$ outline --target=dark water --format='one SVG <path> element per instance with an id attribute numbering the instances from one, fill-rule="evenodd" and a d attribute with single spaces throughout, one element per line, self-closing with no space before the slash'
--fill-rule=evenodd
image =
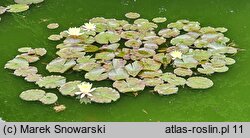
<path id="1" fill-rule="evenodd" d="M 250 0 L 244 0 L 237 1 L 233 0 L 153 0 L 50 0 L 44 0 L 47 1 L 37 6 L 32 6 L 29 11 L 19 14 L 3 14 L 0 24 L 0 117 L 8 121 L 250 121 L 250 73 L 249 75 L 250 66 L 249 62 L 250 58 L 250 38 L 249 34 L 250 30 Z M 139 96 L 123 95 L 119 101 L 115 103 L 102 105 L 98 104 L 82 105 L 76 100 L 69 97 L 63 97 L 55 90 L 48 90 L 48 92 L 53 92 L 59 94 L 59 103 L 67 105 L 67 109 L 61 113 L 55 113 L 51 106 L 46 106 L 39 103 L 30 103 L 22 101 L 18 97 L 22 91 L 34 88 L 39 88 L 34 84 L 25 82 L 22 78 L 14 76 L 11 71 L 3 69 L 5 63 L 18 54 L 17 49 L 24 46 L 37 47 L 43 47 L 48 50 L 48 54 L 34 65 L 39 68 L 39 72 L 45 75 L 49 74 L 45 69 L 45 64 L 55 58 L 56 46 L 59 42 L 52 42 L 46 39 L 50 34 L 57 33 L 70 27 L 81 25 L 89 19 L 93 17 L 102 16 L 108 18 L 113 18 L 124 19 L 124 14 L 130 11 L 140 12 L 143 18 L 152 19 L 153 17 L 164 16 L 168 18 L 168 23 L 180 19 L 186 19 L 198 21 L 204 26 L 225 27 L 230 30 L 225 34 L 234 41 L 242 49 L 246 49 L 235 56 L 237 64 L 231 66 L 229 72 L 215 75 L 210 77 L 215 83 L 214 87 L 208 90 L 193 90 L 186 88 L 182 88 L 177 95 L 163 97 L 150 93 L 150 89 L 145 90 Z M 69 71 L 66 75 L 68 80 L 84 80 L 83 73 L 71 74 Z M 60 28 L 56 30 L 49 30 L 45 27 L 52 22 L 56 22 L 60 24 Z M 1 0 L 0 5 L 7 5 L 13 2 L 11 0 Z M 96 83 L 96 86 L 110 86 L 111 82 L 105 83 Z"/>

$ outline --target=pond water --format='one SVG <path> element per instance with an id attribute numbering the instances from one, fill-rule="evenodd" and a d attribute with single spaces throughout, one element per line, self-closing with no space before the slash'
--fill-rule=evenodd
<path id="1" fill-rule="evenodd" d="M 8 13 L 1 16 L 0 29 L 0 115 L 5 121 L 250 121 L 250 95 L 249 91 L 250 83 L 249 65 L 250 54 L 249 49 L 250 39 L 249 35 L 250 29 L 250 0 L 244 0 L 239 1 L 231 0 L 224 1 L 218 0 L 132 0 L 92 0 L 46 0 L 42 4 L 31 6 L 30 10 L 17 14 L 12 14 Z M 44 47 L 48 51 L 47 55 L 34 65 L 38 67 L 40 73 L 46 75 L 50 74 L 45 70 L 46 64 L 56 57 L 56 46 L 59 42 L 48 41 L 47 37 L 52 34 L 57 33 L 70 27 L 80 25 L 94 17 L 102 16 L 106 18 L 110 18 L 125 19 L 124 14 L 131 11 L 138 12 L 144 18 L 150 19 L 160 16 L 168 17 L 168 23 L 181 19 L 186 19 L 198 21 L 204 26 L 225 27 L 230 30 L 225 34 L 234 41 L 242 50 L 234 57 L 237 63 L 230 67 L 229 72 L 208 76 L 213 80 L 215 85 L 211 88 L 206 90 L 194 90 L 187 88 L 181 88 L 177 95 L 167 96 L 159 96 L 150 92 L 153 89 L 146 89 L 137 97 L 130 95 L 123 94 L 120 100 L 111 104 L 81 104 L 76 100 L 70 97 L 64 97 L 59 94 L 57 90 L 46 90 L 55 93 L 59 96 L 59 103 L 63 104 L 68 108 L 63 112 L 59 113 L 55 113 L 52 106 L 46 106 L 36 102 L 32 103 L 23 101 L 18 97 L 21 92 L 29 89 L 38 88 L 35 84 L 26 82 L 21 78 L 14 76 L 11 71 L 3 69 L 5 63 L 18 54 L 17 49 L 24 46 L 35 47 Z M 68 80 L 84 80 L 84 73 L 73 73 L 70 71 L 65 74 Z M 56 22 L 60 24 L 60 28 L 55 30 L 49 30 L 45 27 L 51 22 Z M 94 83 L 95 86 L 111 86 L 112 82 L 102 82 Z M 6 6 L 14 2 L 11 0 L 1 0 L 0 5 Z"/>

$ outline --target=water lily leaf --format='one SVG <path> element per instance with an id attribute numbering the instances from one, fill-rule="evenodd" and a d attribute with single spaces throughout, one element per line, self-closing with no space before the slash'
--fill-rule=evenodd
<path id="1" fill-rule="evenodd" d="M 99 67 L 97 68 L 96 68 L 92 70 L 85 74 L 85 78 L 90 80 L 93 81 L 99 81 L 104 80 L 108 78 L 108 73 L 105 73 L 105 68 Z"/>
<path id="2" fill-rule="evenodd" d="M 15 4 L 7 6 L 7 11 L 9 12 L 16 13 L 25 11 L 29 9 L 29 5 L 25 4 Z"/>
<path id="3" fill-rule="evenodd" d="M 59 88 L 59 92 L 63 95 L 65 95 L 74 96 L 76 92 L 79 92 L 80 91 L 78 87 L 78 85 L 82 82 L 80 81 L 71 81 L 69 82 L 68 82 L 64 84 Z"/>
<path id="4" fill-rule="evenodd" d="M 48 38 L 49 40 L 54 41 L 58 41 L 62 39 L 62 36 L 60 35 L 52 34 L 54 35 L 50 35 Z"/>
<path id="5" fill-rule="evenodd" d="M 59 57 L 55 59 L 50 62 L 46 67 L 46 69 L 50 72 L 54 72 L 63 73 L 70 69 L 71 68 L 76 65 L 76 64 L 75 60 L 71 59 L 67 59 L 69 60 L 62 58 Z"/>
<path id="6" fill-rule="evenodd" d="M 232 65 L 236 63 L 236 61 L 232 58 L 227 57 L 225 58 L 226 64 L 227 65 Z"/>
<path id="7" fill-rule="evenodd" d="M 102 50 L 107 50 L 116 51 L 120 45 L 119 43 L 115 43 L 113 44 L 108 45 L 104 45 L 99 49 Z"/>
<path id="8" fill-rule="evenodd" d="M 30 47 L 22 47 L 18 49 L 18 52 L 24 53 L 28 53 L 29 51 L 34 50 Z"/>
<path id="9" fill-rule="evenodd" d="M 167 28 L 175 28 L 179 30 L 182 30 L 184 25 L 182 22 L 178 21 L 177 22 L 171 23 L 167 25 Z"/>
<path id="10" fill-rule="evenodd" d="M 15 58 L 11 60 L 6 63 L 4 68 L 10 69 L 13 70 L 17 69 L 21 67 L 28 67 L 29 65 L 28 61 L 22 58 Z"/>
<path id="11" fill-rule="evenodd" d="M 167 95 L 176 94 L 178 91 L 178 87 L 174 86 L 176 85 L 170 84 L 161 84 L 157 85 L 154 89 L 154 91 L 155 91 L 161 95 Z"/>
<path id="12" fill-rule="evenodd" d="M 137 49 L 139 50 L 137 51 L 135 56 L 142 58 L 145 58 L 154 56 L 156 54 L 155 50 L 147 48 L 139 48 L 141 49 Z"/>
<path id="13" fill-rule="evenodd" d="M 216 72 L 221 73 L 226 72 L 230 69 L 226 66 L 221 66 L 223 67 L 215 67 L 212 69 Z"/>
<path id="14" fill-rule="evenodd" d="M 161 70 L 157 70 L 155 71 L 142 71 L 139 75 L 140 78 L 151 78 L 158 77 L 162 75 L 162 71 Z"/>
<path id="15" fill-rule="evenodd" d="M 158 25 L 154 23 L 150 22 L 142 22 L 144 23 L 140 23 L 139 26 L 138 24 L 136 29 L 140 32 L 143 32 L 152 31 L 157 28 L 158 28 Z"/>
<path id="16" fill-rule="evenodd" d="M 87 52 L 97 52 L 99 49 L 99 47 L 92 45 L 85 45 L 84 47 L 84 51 Z"/>
<path id="17" fill-rule="evenodd" d="M 191 77 L 187 79 L 187 83 L 186 84 L 190 87 L 194 89 L 205 89 L 209 88 L 213 86 L 213 82 L 209 79 L 204 77 Z"/>
<path id="18" fill-rule="evenodd" d="M 125 66 L 126 72 L 127 70 L 128 74 L 134 77 L 136 77 L 143 68 L 143 64 L 142 66 L 141 62 L 137 61 L 133 61 L 135 62 L 129 64 Z"/>
<path id="19" fill-rule="evenodd" d="M 156 44 L 152 43 L 144 43 L 144 48 L 155 50 L 159 48 L 160 47 Z"/>
<path id="20" fill-rule="evenodd" d="M 26 53 L 23 54 L 15 56 L 17 57 L 15 58 L 22 58 L 26 60 L 30 63 L 33 63 L 39 60 L 39 57 L 35 55 L 30 55 Z"/>
<path id="21" fill-rule="evenodd" d="M 85 62 L 87 63 L 82 63 L 76 64 L 73 68 L 73 70 L 80 71 L 82 70 L 87 71 L 91 71 L 93 69 L 102 66 L 100 64 L 93 62 Z"/>
<path id="22" fill-rule="evenodd" d="M 45 48 L 35 48 L 34 51 L 35 55 L 42 56 L 44 56 L 47 52 Z"/>
<path id="23" fill-rule="evenodd" d="M 66 78 L 62 76 L 58 76 L 50 75 L 52 76 L 47 76 L 42 78 L 38 81 L 36 83 L 39 87 L 43 87 L 48 89 L 53 88 L 51 89 L 59 87 L 64 84 L 66 83 Z"/>
<path id="24" fill-rule="evenodd" d="M 25 77 L 25 80 L 29 82 L 35 82 L 39 81 L 42 77 L 42 75 L 40 74 L 29 74 L 29 75 Z"/>
<path id="25" fill-rule="evenodd" d="M 116 81 L 117 80 L 121 80 L 125 79 L 129 77 L 129 75 L 125 69 L 123 68 L 117 68 L 112 70 L 108 73 L 109 79 Z"/>
<path id="26" fill-rule="evenodd" d="M 59 25 L 58 23 L 50 23 L 52 24 L 48 24 L 47 27 L 49 29 L 56 29 L 60 26 Z"/>
<path id="27" fill-rule="evenodd" d="M 95 59 L 108 60 L 112 60 L 115 56 L 116 55 L 112 52 L 99 52 L 101 53 L 96 53 L 95 58 Z"/>
<path id="28" fill-rule="evenodd" d="M 177 85 L 182 85 L 182 86 L 186 84 L 186 80 L 184 78 L 178 77 L 174 74 L 172 73 L 166 72 L 168 73 L 164 73 L 160 78 L 162 79 L 166 82 L 168 82 L 168 83 L 176 86 Z"/>
<path id="29" fill-rule="evenodd" d="M 61 49 L 57 52 L 55 53 L 62 58 L 68 59 L 69 58 L 79 58 L 84 56 L 85 54 L 86 53 L 82 51 L 85 50 L 81 47 L 68 47 L 70 48 L 65 48 Z"/>
<path id="30" fill-rule="evenodd" d="M 124 45 L 128 47 L 133 47 L 131 48 L 136 47 L 140 47 L 142 44 L 141 40 L 129 39 L 131 40 L 126 41 Z"/>
<path id="31" fill-rule="evenodd" d="M 156 23 L 162 23 L 167 21 L 167 18 L 163 17 L 155 17 L 157 18 L 153 18 L 152 21 Z"/>
<path id="32" fill-rule="evenodd" d="M 45 0 L 14 0 L 16 3 L 21 4 L 37 4 L 42 2 Z"/>
<path id="33" fill-rule="evenodd" d="M 120 34 L 121 38 L 129 40 L 130 39 L 135 39 L 135 40 L 139 38 L 140 34 L 139 32 L 133 31 L 125 31 Z"/>
<path id="34" fill-rule="evenodd" d="M 226 65 L 226 61 L 225 60 L 223 56 L 223 58 L 219 57 L 214 57 L 209 61 L 211 62 L 213 67 L 222 67 Z"/>
<path id="35" fill-rule="evenodd" d="M 173 45 L 185 45 L 190 46 L 194 44 L 195 40 L 194 38 L 188 35 L 181 35 L 179 36 L 178 36 L 172 39 L 170 43 Z"/>
<path id="36" fill-rule="evenodd" d="M 193 58 L 193 55 L 183 55 L 182 57 L 182 61 L 181 59 L 175 59 L 174 62 L 174 66 L 178 67 L 187 68 L 196 68 L 199 63 L 196 59 Z"/>
<path id="37" fill-rule="evenodd" d="M 32 90 L 23 91 L 19 96 L 22 100 L 29 101 L 35 101 L 39 100 L 45 96 L 46 92 L 42 90 L 34 89 L 30 89 Z"/>
<path id="38" fill-rule="evenodd" d="M 164 37 L 154 36 L 149 36 L 142 38 L 147 41 L 143 42 L 146 43 L 153 43 L 159 45 L 161 45 L 166 42 L 166 39 Z"/>
<path id="39" fill-rule="evenodd" d="M 157 62 L 152 59 L 148 58 L 144 58 L 141 60 L 143 65 L 143 70 L 148 70 L 155 71 L 160 69 L 161 65 L 161 63 Z"/>
<path id="40" fill-rule="evenodd" d="M 64 105 L 57 105 L 53 107 L 53 108 L 56 113 L 61 112 L 65 110 L 66 110 L 66 106 Z"/>
<path id="41" fill-rule="evenodd" d="M 200 50 L 196 49 L 197 50 L 194 50 L 188 54 L 192 54 L 194 59 L 196 59 L 198 61 L 204 61 L 205 59 L 205 61 L 209 60 L 209 59 L 212 55 L 212 53 L 208 51 L 204 50 Z"/>
<path id="42" fill-rule="evenodd" d="M 145 85 L 150 87 L 155 86 L 161 84 L 165 83 L 164 82 L 161 78 L 144 78 L 143 80 L 145 84 Z"/>
<path id="43" fill-rule="evenodd" d="M 98 32 L 105 32 L 107 29 L 107 24 L 103 23 L 93 23 L 97 26 L 96 27 L 95 31 Z"/>
<path id="44" fill-rule="evenodd" d="M 125 67 L 125 66 L 127 62 L 126 60 L 120 59 L 113 59 L 112 61 L 112 65 L 114 69 Z"/>
<path id="45" fill-rule="evenodd" d="M 172 60 L 171 56 L 169 54 L 159 53 L 153 56 L 153 58 L 154 60 L 159 62 L 163 64 L 164 68 L 166 68 L 168 64 L 170 64 Z"/>
<path id="46" fill-rule="evenodd" d="M 200 23 L 198 22 L 189 22 L 189 23 L 184 25 L 183 28 L 184 31 L 189 32 L 198 32 L 199 31 L 201 27 L 200 28 Z"/>
<path id="47" fill-rule="evenodd" d="M 44 97 L 38 100 L 44 104 L 48 105 L 56 103 L 58 99 L 57 95 L 53 93 L 46 93 Z"/>
<path id="48" fill-rule="evenodd" d="M 38 71 L 36 67 L 21 67 L 19 68 L 14 71 L 14 75 L 19 76 L 25 77 L 31 74 L 36 74 Z"/>
<path id="49" fill-rule="evenodd" d="M 238 52 L 237 48 L 231 47 L 226 47 L 227 52 L 225 53 L 232 54 L 236 54 Z"/>
<path id="50" fill-rule="evenodd" d="M 113 101 L 117 101 L 120 97 L 120 96 L 119 92 L 114 89 L 107 87 L 100 87 L 96 88 L 91 94 L 93 95 L 88 98 L 92 99 L 90 100 L 97 103 L 111 103 Z"/>
<path id="51" fill-rule="evenodd" d="M 203 74 L 209 75 L 214 73 L 214 68 L 213 68 L 211 63 L 204 63 L 206 64 L 202 64 L 202 67 L 204 68 L 198 68 L 197 71 Z"/>
<path id="52" fill-rule="evenodd" d="M 127 78 L 126 80 L 116 81 L 113 83 L 113 87 L 118 89 L 119 91 L 119 92 L 123 93 L 132 92 L 136 92 L 144 90 L 145 86 L 144 82 L 142 80 L 135 78 Z"/>
<path id="53" fill-rule="evenodd" d="M 95 41 L 100 44 L 104 44 L 115 43 L 119 41 L 120 41 L 120 36 L 117 34 L 113 32 L 102 32 L 98 34 L 95 36 Z"/>
<path id="54" fill-rule="evenodd" d="M 180 33 L 180 31 L 178 29 L 174 28 L 172 29 L 163 29 L 158 32 L 158 36 L 159 35 L 166 38 L 170 38 L 178 36 Z"/>
<path id="55" fill-rule="evenodd" d="M 192 76 L 193 72 L 191 69 L 181 68 L 176 68 L 175 70 L 174 68 L 174 73 L 179 76 L 185 77 L 186 76 Z"/>
<path id="56" fill-rule="evenodd" d="M 129 12 L 125 14 L 125 18 L 126 17 L 130 19 L 135 19 L 140 17 L 140 14 L 138 13 L 133 12 Z"/>

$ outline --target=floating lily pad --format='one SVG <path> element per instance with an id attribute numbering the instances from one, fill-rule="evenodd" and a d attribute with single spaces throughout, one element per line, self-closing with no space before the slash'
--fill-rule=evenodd
<path id="1" fill-rule="evenodd" d="M 129 39 L 131 40 L 126 41 L 124 45 L 128 47 L 140 47 L 142 44 L 141 40 Z"/>
<path id="2" fill-rule="evenodd" d="M 40 74 L 30 74 L 26 76 L 25 79 L 26 81 L 31 82 L 35 82 L 39 81 L 42 77 L 42 75 Z"/>
<path id="3" fill-rule="evenodd" d="M 226 66 L 221 66 L 223 67 L 215 67 L 212 69 L 216 72 L 221 73 L 226 72 L 230 69 Z"/>
<path id="4" fill-rule="evenodd" d="M 56 29 L 60 26 L 59 25 L 58 23 L 50 23 L 52 24 L 48 24 L 47 27 L 49 29 Z"/>
<path id="5" fill-rule="evenodd" d="M 125 80 L 120 81 L 116 81 L 113 83 L 113 87 L 117 88 L 119 91 L 119 92 L 123 93 L 132 92 L 136 92 L 144 90 L 145 86 L 145 83 L 143 81 L 136 78 L 128 78 Z"/>
<path id="6" fill-rule="evenodd" d="M 14 5 L 10 5 L 7 7 L 7 11 L 10 12 L 16 13 L 25 11 L 29 9 L 29 5 L 25 4 L 12 4 Z"/>
<path id="7" fill-rule="evenodd" d="M 161 65 L 161 63 L 157 62 L 152 59 L 148 58 L 144 58 L 141 60 L 143 65 L 143 70 L 149 70 L 154 71 L 160 69 Z"/>
<path id="8" fill-rule="evenodd" d="M 135 19 L 140 17 L 140 14 L 138 13 L 132 12 L 128 12 L 130 13 L 126 13 L 125 16 L 126 17 L 130 19 Z"/>
<path id="9" fill-rule="evenodd" d="M 92 45 L 85 45 L 84 48 L 84 52 L 97 52 L 99 49 L 99 47 Z"/>
<path id="10" fill-rule="evenodd" d="M 190 46 L 194 44 L 195 40 L 194 38 L 188 35 L 181 35 L 179 36 L 178 36 L 172 39 L 171 42 L 172 45 L 185 45 Z"/>
<path id="11" fill-rule="evenodd" d="M 13 70 L 17 69 L 21 67 L 28 67 L 29 65 L 28 61 L 22 58 L 14 58 L 14 59 L 9 61 L 5 64 L 5 68 Z"/>
<path id="12" fill-rule="evenodd" d="M 105 68 L 99 67 L 100 68 L 96 68 L 92 70 L 85 74 L 85 78 L 90 80 L 93 81 L 99 81 L 104 80 L 108 78 L 108 73 L 105 73 Z"/>
<path id="13" fill-rule="evenodd" d="M 54 72 L 63 73 L 70 69 L 71 68 L 75 65 L 76 65 L 76 64 L 75 60 L 71 59 L 67 59 L 69 60 L 62 58 L 57 58 L 53 60 L 46 66 L 46 69 L 50 72 Z"/>
<path id="14" fill-rule="evenodd" d="M 14 71 L 14 73 L 16 76 L 20 76 L 25 77 L 31 74 L 36 74 L 38 71 L 36 67 L 21 67 L 17 69 Z"/>
<path id="15" fill-rule="evenodd" d="M 59 35 L 53 34 L 55 35 L 50 35 L 48 38 L 49 40 L 54 41 L 58 41 L 62 39 L 62 37 L 63 36 Z"/>
<path id="16" fill-rule="evenodd" d="M 55 53 L 58 55 L 62 58 L 68 59 L 68 58 L 72 59 L 70 58 L 79 58 L 84 56 L 85 54 L 85 52 L 82 52 L 85 50 L 81 47 L 68 47 L 70 48 L 65 48 L 61 49 L 57 52 Z"/>
<path id="17" fill-rule="evenodd" d="M 39 56 L 44 56 L 47 52 L 45 48 L 35 48 L 34 51 L 35 54 Z"/>
<path id="18" fill-rule="evenodd" d="M 14 0 L 16 3 L 21 4 L 37 4 L 42 2 L 45 0 Z"/>
<path id="19" fill-rule="evenodd" d="M 178 36 L 180 33 L 180 31 L 178 29 L 174 28 L 172 29 L 163 29 L 158 32 L 159 35 L 166 38 L 170 38 Z"/>
<path id="20" fill-rule="evenodd" d="M 58 113 L 59 112 L 61 112 L 65 110 L 66 108 L 66 106 L 64 105 L 58 105 L 53 107 L 54 111 Z"/>
<path id="21" fill-rule="evenodd" d="M 134 61 L 134 62 L 129 64 L 125 66 L 125 68 L 129 75 L 134 76 L 132 77 L 136 77 L 143 68 L 143 67 L 142 63 L 138 61 Z"/>
<path id="22" fill-rule="evenodd" d="M 167 21 L 167 18 L 163 17 L 155 17 L 157 18 L 153 18 L 152 21 L 156 23 L 162 23 Z"/>
<path id="23" fill-rule="evenodd" d="M 125 69 L 123 68 L 117 68 L 112 70 L 108 73 L 109 79 L 116 81 L 117 80 L 121 80 L 125 79 L 129 77 L 129 75 Z"/>
<path id="24" fill-rule="evenodd" d="M 139 32 L 133 31 L 125 31 L 120 34 L 120 35 L 123 39 L 127 39 L 127 40 L 131 39 L 135 39 L 135 40 L 139 38 L 140 34 Z"/>
<path id="25" fill-rule="evenodd" d="M 66 95 L 73 96 L 75 95 L 75 93 L 80 91 L 78 87 L 78 85 L 82 82 L 80 81 L 70 81 L 72 82 L 68 82 L 62 85 L 59 89 L 59 90 L 62 95 Z"/>
<path id="26" fill-rule="evenodd" d="M 227 57 L 225 58 L 226 64 L 227 65 L 232 65 L 236 63 L 236 61 L 232 58 Z"/>
<path id="27" fill-rule="evenodd" d="M 151 78 L 158 77 L 162 75 L 162 70 L 149 71 L 145 70 L 147 71 L 142 71 L 139 75 L 140 78 Z"/>
<path id="28" fill-rule="evenodd" d="M 26 60 L 30 63 L 31 63 L 35 62 L 39 60 L 39 57 L 35 55 L 31 55 L 24 53 L 25 54 L 17 55 L 16 58 L 22 58 Z"/>
<path id="29" fill-rule="evenodd" d="M 100 44 L 104 44 L 115 43 L 119 41 L 120 40 L 120 36 L 117 34 L 113 32 L 102 32 L 98 34 L 95 36 L 95 38 L 96 42 Z"/>
<path id="30" fill-rule="evenodd" d="M 38 100 L 40 101 L 44 104 L 48 105 L 56 103 L 58 99 L 57 95 L 53 93 L 46 93 L 44 97 Z"/>
<path id="31" fill-rule="evenodd" d="M 96 59 L 106 60 L 110 60 L 114 58 L 115 56 L 116 55 L 112 52 L 99 52 L 101 53 L 96 53 L 95 58 Z"/>
<path id="32" fill-rule="evenodd" d="M 119 92 L 114 89 L 107 87 L 100 87 L 96 88 L 92 93 L 91 91 L 92 96 L 88 97 L 92 100 L 91 101 L 98 103 L 111 103 L 113 101 L 117 101 L 120 97 L 120 96 Z"/>
<path id="33" fill-rule="evenodd" d="M 66 78 L 61 76 L 57 76 L 51 75 L 52 76 L 47 76 L 42 78 L 38 81 L 35 83 L 40 86 L 38 87 L 43 87 L 48 89 L 52 88 L 56 88 L 61 86 L 62 85 L 66 83 Z"/>
<path id="34" fill-rule="evenodd" d="M 175 74 L 171 73 L 167 73 L 169 72 L 165 73 L 161 76 L 161 79 L 165 80 L 163 81 L 170 83 L 168 84 L 176 85 L 174 86 L 180 85 L 184 86 L 186 84 L 186 80 L 185 79 L 181 77 L 177 77 Z"/>
<path id="35" fill-rule="evenodd" d="M 45 96 L 46 92 L 42 90 L 34 89 L 30 89 L 32 90 L 23 91 L 19 96 L 22 100 L 29 101 L 35 101 L 39 100 Z"/>
<path id="36" fill-rule="evenodd" d="M 209 88 L 213 86 L 213 82 L 209 79 L 204 77 L 191 77 L 187 79 L 187 83 L 186 84 L 190 87 L 194 89 L 205 89 Z"/>
<path id="37" fill-rule="evenodd" d="M 144 78 L 143 80 L 146 86 L 151 86 L 149 87 L 155 86 L 161 84 L 165 83 L 164 82 L 161 78 Z"/>
<path id="38" fill-rule="evenodd" d="M 192 76 L 193 73 L 191 69 L 180 68 L 176 68 L 175 70 L 174 68 L 174 73 L 179 76 L 185 77 L 186 76 Z"/>
<path id="39" fill-rule="evenodd" d="M 161 84 L 157 85 L 154 89 L 154 91 L 155 91 L 161 95 L 167 95 L 176 94 L 178 91 L 178 87 L 174 86 L 176 85 L 170 84 Z"/>

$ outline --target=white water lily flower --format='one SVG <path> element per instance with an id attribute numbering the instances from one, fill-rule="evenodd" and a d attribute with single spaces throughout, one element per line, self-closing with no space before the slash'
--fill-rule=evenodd
<path id="1" fill-rule="evenodd" d="M 173 51 L 169 54 L 171 55 L 173 59 L 180 58 L 178 59 L 182 59 L 182 52 L 178 51 L 174 50 L 176 51 Z"/>
<path id="2" fill-rule="evenodd" d="M 91 23 L 86 23 L 82 26 L 84 30 L 89 31 L 95 31 L 96 27 L 96 25 Z"/>
<path id="3" fill-rule="evenodd" d="M 87 94 L 87 96 L 92 96 L 91 92 L 92 92 L 97 88 L 92 88 L 92 84 L 87 82 L 82 82 L 81 84 L 77 85 L 80 90 L 80 92 L 76 92 L 75 95 L 80 95 L 80 98 L 84 98 Z"/>
<path id="4" fill-rule="evenodd" d="M 65 32 L 67 33 L 71 36 L 79 36 L 85 33 L 81 32 L 81 29 L 76 27 L 72 27 L 74 28 L 69 28 L 68 31 Z"/>

